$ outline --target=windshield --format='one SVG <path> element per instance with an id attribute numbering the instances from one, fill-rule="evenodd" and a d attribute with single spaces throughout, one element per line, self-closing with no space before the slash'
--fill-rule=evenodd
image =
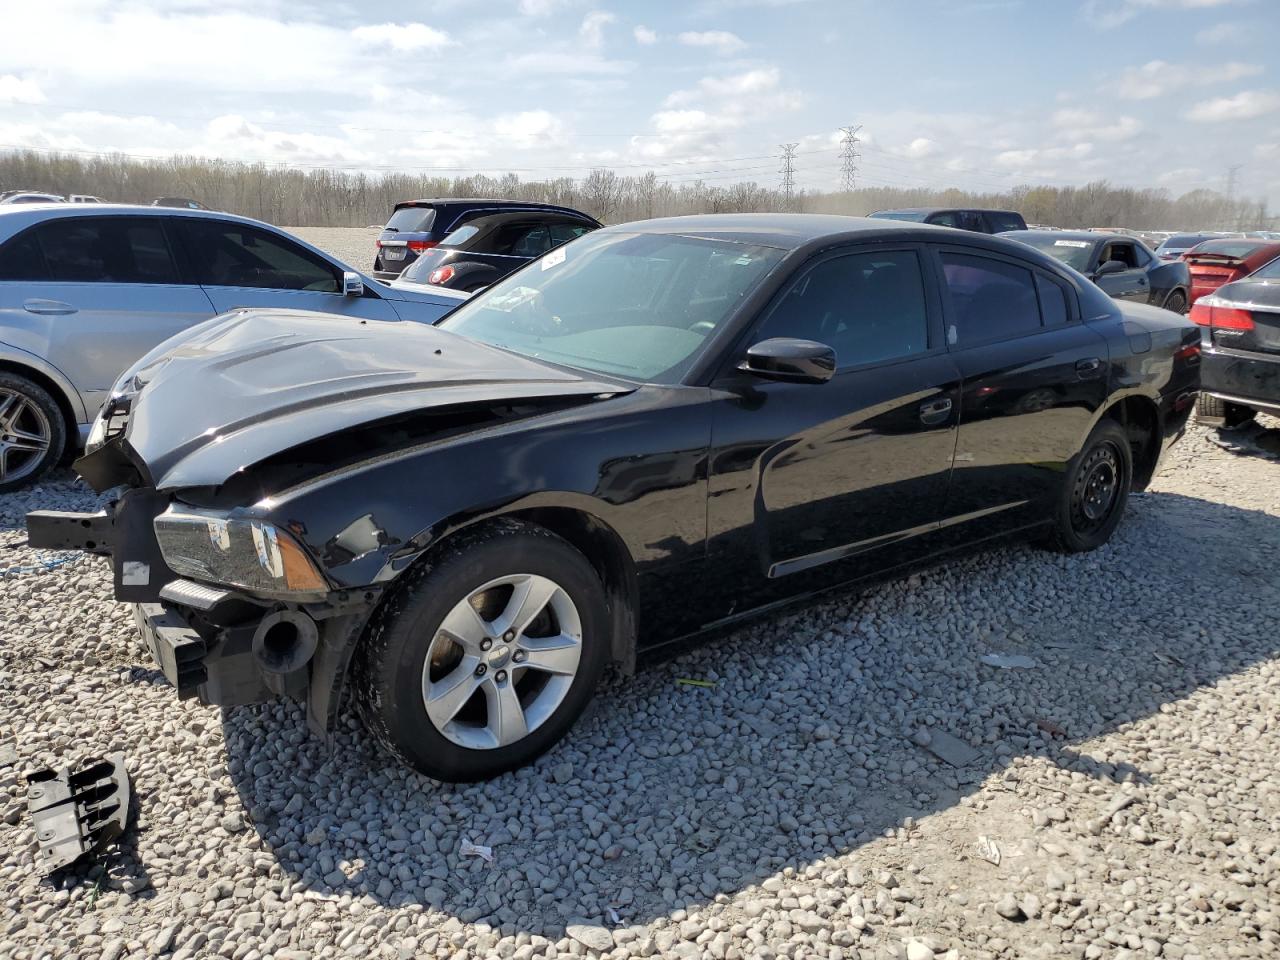
<path id="1" fill-rule="evenodd" d="M 432 208 L 426 207 L 409 207 L 396 208 L 383 229 L 398 232 L 425 232 L 429 231 L 434 220 L 436 211 Z"/>
<path id="2" fill-rule="evenodd" d="M 1241 240 L 1216 240 L 1205 242 L 1197 246 L 1192 252 L 1196 255 L 1210 254 L 1222 257 L 1235 258 L 1245 258 L 1257 251 L 1265 245 L 1257 241 Z"/>
<path id="3" fill-rule="evenodd" d="M 923 222 L 927 214 L 923 212 L 909 211 L 883 211 L 870 214 L 871 218 L 900 220 L 914 222 Z"/>
<path id="4" fill-rule="evenodd" d="M 1194 246 L 1209 238 L 1202 235 L 1176 235 L 1168 238 L 1162 242 L 1159 249 L 1186 249 Z"/>
<path id="5" fill-rule="evenodd" d="M 706 340 L 726 322 L 740 303 L 777 264 L 786 251 L 767 246 L 669 235 L 617 233 L 594 233 L 559 248 L 469 300 L 441 321 L 439 327 L 522 355 L 642 382 L 676 383 L 692 365 Z"/>
<path id="6" fill-rule="evenodd" d="M 1006 236 L 1045 252 L 1077 271 L 1084 272 L 1091 258 L 1093 241 L 1034 234 L 1007 233 Z"/>
<path id="7" fill-rule="evenodd" d="M 1280 257 L 1264 265 L 1250 275 L 1249 279 L 1280 280 Z"/>

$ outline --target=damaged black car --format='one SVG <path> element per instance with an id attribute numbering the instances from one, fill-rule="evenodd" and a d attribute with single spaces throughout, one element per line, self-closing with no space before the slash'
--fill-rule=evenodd
<path id="1" fill-rule="evenodd" d="M 1199 386 L 1200 339 L 1196 327 L 1162 309 L 1116 302 L 1052 258 L 1016 242 L 917 224 L 803 215 L 727 215 L 658 220 L 603 229 L 549 253 L 463 304 L 434 327 L 287 311 L 239 310 L 212 320 L 143 358 L 117 385 L 76 468 L 112 505 L 100 515 L 34 513 L 27 520 L 32 544 L 109 554 L 117 598 L 133 604 L 141 634 L 178 695 L 229 706 L 285 696 L 304 702 L 312 730 L 329 731 L 346 696 L 389 752 L 427 775 L 446 780 L 485 779 L 529 762 L 566 734 L 611 662 L 630 671 L 640 650 L 731 627 L 745 618 L 839 585 L 866 580 L 996 537 L 1021 534 L 1073 553 L 1105 544 L 1121 520 L 1129 492 L 1147 485 L 1165 448 L 1182 434 Z"/>

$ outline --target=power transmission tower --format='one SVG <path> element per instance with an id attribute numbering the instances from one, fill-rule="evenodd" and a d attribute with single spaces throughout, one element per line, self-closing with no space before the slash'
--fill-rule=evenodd
<path id="1" fill-rule="evenodd" d="M 855 189 L 857 172 L 857 161 L 861 158 L 857 148 L 860 140 L 857 135 L 862 125 L 840 127 L 843 137 L 841 141 L 841 166 L 842 186 L 844 191 L 851 192 Z"/>
<path id="2" fill-rule="evenodd" d="M 1239 163 L 1228 167 L 1226 182 L 1226 196 L 1229 202 L 1234 200 L 1238 179 L 1238 174 L 1242 167 Z"/>
<path id="3" fill-rule="evenodd" d="M 798 143 L 791 143 L 779 145 L 783 152 L 781 160 L 782 164 L 779 171 L 782 177 L 781 184 L 781 190 L 783 195 L 785 208 L 789 210 L 793 209 L 794 203 L 794 182 L 795 168 L 794 163 L 795 153 Z"/>

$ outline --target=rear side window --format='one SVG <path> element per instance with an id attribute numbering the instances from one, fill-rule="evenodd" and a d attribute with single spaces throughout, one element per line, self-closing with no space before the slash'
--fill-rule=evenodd
<path id="1" fill-rule="evenodd" d="M 197 273 L 197 283 L 213 286 L 231 286 L 336 293 L 340 289 L 337 271 L 328 262 L 286 239 L 246 225 L 215 220 L 183 218 L 179 227 L 186 244 L 190 261 Z"/>
<path id="2" fill-rule="evenodd" d="M 948 342 L 954 345 L 966 346 L 982 342 L 1012 338 L 1040 330 L 1041 320 L 1035 279 L 1032 270 L 999 260 L 948 252 L 941 253 L 946 284 L 952 305 Z"/>
<path id="3" fill-rule="evenodd" d="M 844 255 L 819 263 L 800 277 L 788 290 L 763 324 L 757 339 L 791 337 L 821 342 L 835 349 L 840 368 L 906 357 L 928 350 L 928 322 L 924 285 L 919 259 L 913 250 Z"/>
<path id="4" fill-rule="evenodd" d="M 1014 213 L 988 211 L 985 215 L 993 233 L 1012 230 L 1026 230 L 1026 224 L 1022 217 Z"/>
<path id="5" fill-rule="evenodd" d="M 384 228 L 401 232 L 429 232 L 434 222 L 436 213 L 435 208 L 423 207 L 404 207 L 394 211 Z"/>
<path id="6" fill-rule="evenodd" d="M 457 228 L 452 231 L 440 242 L 440 246 L 451 247 L 458 247 L 465 243 L 477 234 L 480 229 L 476 226 L 471 224 L 467 224 Z"/>
<path id="7" fill-rule="evenodd" d="M 1035 279 L 1044 327 L 1060 326 L 1067 323 L 1069 318 L 1069 311 L 1066 292 L 1061 285 L 1037 273 Z"/>
<path id="8" fill-rule="evenodd" d="M 47 268 L 33 229 L 27 231 L 9 241 L 0 249 L 0 280 L 45 281 L 49 279 Z"/>
<path id="9" fill-rule="evenodd" d="M 938 225 L 950 227 L 956 227 L 960 226 L 958 211 L 947 211 L 934 214 L 929 217 L 927 222 L 934 225 Z"/>
<path id="10" fill-rule="evenodd" d="M 58 282 L 172 284 L 181 283 L 162 223 L 156 218 L 93 217 L 82 219 L 55 219 L 35 227 L 8 244 L 0 256 L 0 272 L 8 279 L 50 280 Z"/>

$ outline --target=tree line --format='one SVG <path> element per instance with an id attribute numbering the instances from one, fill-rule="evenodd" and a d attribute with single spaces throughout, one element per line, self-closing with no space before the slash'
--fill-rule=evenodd
<path id="1" fill-rule="evenodd" d="M 402 173 L 373 174 L 325 169 L 303 170 L 278 166 L 187 157 L 140 159 L 118 155 L 92 156 L 17 150 L 0 154 L 0 189 L 26 189 L 95 195 L 111 202 L 147 202 L 158 197 L 174 196 L 195 199 L 212 208 L 289 226 L 365 226 L 383 223 L 398 200 L 429 197 L 494 197 L 552 202 L 585 210 L 608 224 L 662 216 L 715 212 L 797 211 L 862 215 L 878 210 L 906 206 L 970 206 L 1017 210 L 1031 223 L 1070 228 L 1113 226 L 1157 230 L 1250 230 L 1276 227 L 1264 201 L 1231 197 L 1205 188 L 1174 196 L 1164 189 L 1123 187 L 1100 180 L 1080 186 L 1017 185 L 1005 192 L 978 193 L 952 188 L 865 187 L 839 192 L 800 191 L 789 198 L 776 188 L 751 181 L 722 185 L 699 180 L 671 182 L 653 171 L 626 177 L 608 169 L 595 169 L 587 177 L 522 180 L 512 172 L 499 177 L 483 175 L 447 177 Z"/>

